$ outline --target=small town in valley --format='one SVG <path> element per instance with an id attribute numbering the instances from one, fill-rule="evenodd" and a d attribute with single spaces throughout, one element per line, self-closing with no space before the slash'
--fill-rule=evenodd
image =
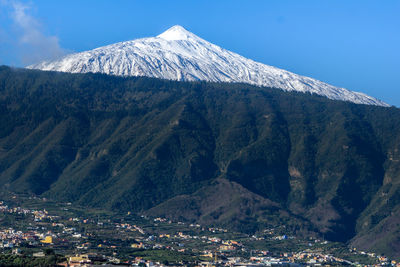
<path id="1" fill-rule="evenodd" d="M 245 0 L 191 1 L 175 0 L 131 1 L 0 0 L 0 267 L 110 267 L 114 266 L 167 267 L 258 267 L 267 266 L 290 267 L 343 266 L 361 267 L 378 266 L 400 267 L 400 0 L 311 1 L 285 0 L 277 1 Z"/>
<path id="2" fill-rule="evenodd" d="M 185 222 L 174 222 L 165 218 L 152 218 L 145 215 L 136 215 L 130 212 L 122 214 L 115 214 L 107 211 L 75 207 L 70 203 L 55 203 L 44 198 L 14 195 L 0 201 L 0 265 L 24 266 L 24 262 L 30 266 L 105 266 L 120 265 L 127 266 L 341 266 L 345 265 L 364 266 L 400 266 L 396 261 L 372 252 L 366 252 L 332 242 L 315 238 L 299 238 L 286 232 L 284 227 L 270 228 L 253 235 L 234 232 L 218 227 Z"/>

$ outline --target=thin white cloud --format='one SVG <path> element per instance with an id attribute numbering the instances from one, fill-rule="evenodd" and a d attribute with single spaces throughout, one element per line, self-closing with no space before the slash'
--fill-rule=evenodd
<path id="1" fill-rule="evenodd" d="M 43 32 L 43 28 L 40 22 L 29 13 L 32 8 L 32 4 L 23 3 L 23 2 L 15 0 L 0 0 L 0 4 L 6 7 L 9 12 L 8 16 L 12 21 L 16 29 L 10 34 L 10 37 L 17 47 L 18 56 L 24 65 L 35 63 L 45 60 L 54 59 L 64 55 L 66 51 L 60 47 L 58 36 L 47 35 Z"/>

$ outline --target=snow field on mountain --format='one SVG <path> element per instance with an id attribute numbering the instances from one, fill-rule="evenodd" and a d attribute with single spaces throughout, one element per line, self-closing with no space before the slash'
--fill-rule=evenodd
<path id="1" fill-rule="evenodd" d="M 178 25 L 169 29 L 156 37 L 143 38 L 114 44 L 83 52 L 68 55 L 58 60 L 43 62 L 26 67 L 33 69 L 78 73 L 95 72 L 123 76 L 143 76 L 183 81 L 192 81 L 201 80 L 215 82 L 239 82 L 268 87 L 278 88 L 289 91 L 307 92 L 324 96 L 330 99 L 348 101 L 360 104 L 390 106 L 377 99 L 360 92 L 354 92 L 346 89 L 333 86 L 315 79 L 295 74 L 285 70 L 253 61 L 206 41 Z"/>

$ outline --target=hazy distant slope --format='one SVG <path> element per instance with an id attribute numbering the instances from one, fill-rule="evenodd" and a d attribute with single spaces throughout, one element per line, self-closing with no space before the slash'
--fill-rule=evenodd
<path id="1" fill-rule="evenodd" d="M 248 59 L 208 42 L 179 26 L 175 26 L 158 36 L 113 44 L 84 52 L 68 55 L 58 60 L 39 63 L 27 67 L 34 69 L 48 70 L 77 73 L 96 72 L 124 76 L 143 76 L 161 78 L 182 81 L 190 81 L 201 80 L 217 82 L 241 82 L 261 86 L 279 88 L 288 91 L 294 91 L 307 92 L 324 96 L 331 99 L 348 101 L 356 103 L 388 106 L 386 103 L 362 93 L 350 91 L 346 89 L 333 86 L 311 78 L 302 76 Z"/>

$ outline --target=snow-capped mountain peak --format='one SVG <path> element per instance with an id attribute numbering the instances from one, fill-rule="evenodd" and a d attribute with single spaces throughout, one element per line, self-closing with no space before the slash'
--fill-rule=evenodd
<path id="1" fill-rule="evenodd" d="M 179 25 L 175 25 L 158 36 L 117 43 L 87 51 L 68 55 L 58 60 L 43 62 L 30 66 L 26 68 L 76 73 L 95 72 L 124 76 L 144 76 L 183 81 L 191 81 L 200 80 L 216 82 L 239 82 L 268 87 L 278 88 L 288 91 L 298 91 L 321 95 L 331 99 L 347 101 L 362 104 L 389 106 L 389 105 L 377 99 L 362 93 L 350 91 L 346 89 L 333 86 L 315 79 L 299 75 L 245 58 L 233 52 L 226 50 L 199 37 Z"/>
<path id="2" fill-rule="evenodd" d="M 175 25 L 164 32 L 158 35 L 157 37 L 160 38 L 170 41 L 179 40 L 185 40 L 194 39 L 198 39 L 198 37 L 192 33 L 186 30 L 186 29 L 179 25 Z"/>

